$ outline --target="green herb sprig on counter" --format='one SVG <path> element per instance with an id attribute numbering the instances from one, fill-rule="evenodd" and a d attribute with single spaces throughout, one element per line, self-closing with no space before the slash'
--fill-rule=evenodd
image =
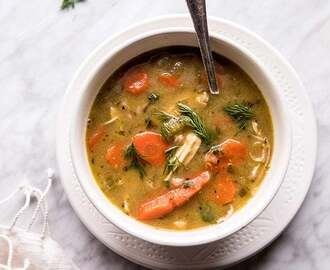
<path id="1" fill-rule="evenodd" d="M 140 178 L 142 178 L 146 175 L 145 168 L 144 168 L 147 163 L 138 153 L 135 148 L 133 143 L 131 143 L 127 148 L 124 155 L 126 159 L 130 160 L 130 165 L 126 168 L 129 169 L 135 169 L 139 172 Z"/>
<path id="2" fill-rule="evenodd" d="M 76 6 L 74 5 L 80 2 L 84 2 L 86 0 L 63 0 L 61 5 L 61 9 L 63 10 L 66 9 L 73 8 Z"/>
<path id="3" fill-rule="evenodd" d="M 243 102 L 241 103 L 237 103 L 230 105 L 224 106 L 224 110 L 233 120 L 237 122 L 238 126 L 241 130 L 245 129 L 248 123 L 251 119 L 255 117 L 255 116 L 252 110 L 252 104 L 246 103 L 247 102 Z"/>

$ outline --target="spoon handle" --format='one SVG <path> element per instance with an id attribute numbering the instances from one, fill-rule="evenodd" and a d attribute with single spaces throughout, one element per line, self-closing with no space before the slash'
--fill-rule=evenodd
<path id="1" fill-rule="evenodd" d="M 215 74 L 214 61 L 210 47 L 209 40 L 208 28 L 207 23 L 206 9 L 205 0 L 186 0 L 189 10 L 191 16 L 193 21 L 201 53 L 203 63 L 206 70 L 208 81 L 209 86 L 211 94 L 219 94 L 219 91 Z"/>

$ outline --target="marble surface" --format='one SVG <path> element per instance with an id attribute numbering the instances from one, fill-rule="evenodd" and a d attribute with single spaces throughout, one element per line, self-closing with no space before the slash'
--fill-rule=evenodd
<path id="1" fill-rule="evenodd" d="M 101 42 L 109 36 L 136 22 L 161 15 L 187 12 L 184 0 L 153 1 L 149 0 L 90 0 L 69 11 L 59 11 L 60 0 L 47 1 L 41 0 L 14 0 L 8 1 L 0 0 L 0 138 L 0 198 L 4 197 L 22 182 L 29 182 L 40 187 L 45 186 L 45 169 L 50 166 L 56 169 L 55 144 L 55 123 L 58 110 L 66 88 L 75 71 L 86 56 Z M 304 83 L 314 106 L 318 122 L 319 139 L 318 160 L 311 189 L 301 209 L 293 221 L 285 231 L 272 245 L 256 256 L 231 268 L 232 270 L 245 269 L 275 270 L 280 269 L 299 270 L 312 269 L 330 269 L 330 198 L 329 194 L 330 184 L 328 177 L 330 173 L 329 155 L 330 143 L 330 110 L 328 106 L 330 99 L 329 87 L 330 83 L 330 2 L 322 0 L 274 0 L 262 1 L 258 0 L 242 1 L 220 0 L 208 0 L 209 15 L 217 16 L 231 20 L 249 28 L 267 40 L 287 58 L 296 70 Z M 50 224 L 53 238 L 57 240 L 81 269 L 110 269 L 114 270 L 127 269 L 145 269 L 124 259 L 107 249 L 86 230 L 73 211 L 61 186 L 60 181 L 56 181 L 48 197 L 50 212 Z M 6 222 L 22 201 L 18 199 L 8 207 L 0 208 L 0 223 Z"/>

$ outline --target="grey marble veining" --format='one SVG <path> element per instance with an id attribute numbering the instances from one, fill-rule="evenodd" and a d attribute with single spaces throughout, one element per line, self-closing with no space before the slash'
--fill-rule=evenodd
<path id="1" fill-rule="evenodd" d="M 41 187 L 45 185 L 44 172 L 48 166 L 56 168 L 55 151 L 55 127 L 56 115 L 66 88 L 75 71 L 86 56 L 101 42 L 109 36 L 136 22 L 161 15 L 176 13 L 187 13 L 185 1 L 181 0 L 156 1 L 152 0 L 90 0 L 69 11 L 59 11 L 60 0 L 47 1 L 41 0 L 14 0 L 8 1 L 0 0 L 0 179 L 0 199 L 6 195 L 24 180 Z M 311 189 L 301 210 L 287 229 L 273 244 L 258 255 L 231 269 L 258 269 L 321 270 L 330 268 L 330 180 L 330 117 L 330 2 L 323 0 L 273 0 L 263 1 L 257 0 L 243 1 L 221 0 L 207 0 L 209 15 L 217 16 L 234 21 L 254 31 L 267 40 L 289 60 L 303 81 L 314 106 L 318 122 L 319 134 L 319 149 L 316 169 Z M 65 249 L 81 269 L 115 270 L 126 269 L 144 269 L 124 259 L 110 251 L 93 237 L 85 228 L 74 213 L 58 180 L 49 195 L 51 234 Z M 1 222 L 7 220 L 19 205 L 19 200 L 5 209 L 1 208 L 0 215 Z"/>

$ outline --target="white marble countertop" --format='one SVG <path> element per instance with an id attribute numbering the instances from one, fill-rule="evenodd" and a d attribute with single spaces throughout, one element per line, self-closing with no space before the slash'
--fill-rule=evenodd
<path id="1" fill-rule="evenodd" d="M 31 183 L 40 186 L 45 185 L 43 177 L 45 169 L 50 166 L 56 168 L 55 149 L 55 119 L 65 90 L 76 69 L 86 56 L 101 42 L 111 35 L 136 22 L 161 15 L 187 12 L 184 0 L 155 1 L 151 0 L 90 0 L 69 11 L 59 11 L 60 0 L 47 1 L 41 0 L 14 0 L 8 1 L 0 0 L 0 143 L 0 198 L 4 197 L 25 179 Z M 301 210 L 279 239 L 257 256 L 231 269 L 259 269 L 268 270 L 285 269 L 289 270 L 322 269 L 329 269 L 330 265 L 330 182 L 328 176 L 330 172 L 329 154 L 330 144 L 330 90 L 330 2 L 319 0 L 273 0 L 263 1 L 257 0 L 243 1 L 221 0 L 208 0 L 209 15 L 223 17 L 247 27 L 267 40 L 289 60 L 298 73 L 306 87 L 314 106 L 318 122 L 319 153 L 313 184 Z M 53 238 L 58 241 L 81 269 L 113 269 L 145 269 L 127 261 L 109 250 L 99 242 L 86 230 L 73 211 L 58 180 L 49 195 L 50 215 L 50 223 Z M 9 215 L 18 208 L 18 203 L 0 211 L 0 221 L 7 220 Z"/>

